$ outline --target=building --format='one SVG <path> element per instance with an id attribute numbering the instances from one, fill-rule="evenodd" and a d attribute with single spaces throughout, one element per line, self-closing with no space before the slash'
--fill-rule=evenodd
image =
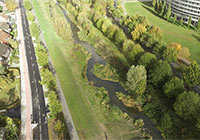
<path id="1" fill-rule="evenodd" d="M 4 22 L 0 22 L 0 29 L 6 31 L 4 32 L 10 33 L 11 31 L 10 25 L 8 23 Z"/>
<path id="2" fill-rule="evenodd" d="M 182 18 L 183 18 L 184 22 L 188 22 L 190 16 L 192 19 L 192 24 L 195 25 L 197 23 L 200 16 L 200 0 L 166 0 L 167 6 L 171 2 L 172 15 L 174 15 L 175 14 L 179 20 Z"/>
<path id="3" fill-rule="evenodd" d="M 10 47 L 4 44 L 1 44 L 0 42 L 0 64 L 6 64 L 8 62 L 10 55 L 11 51 Z"/>
<path id="4" fill-rule="evenodd" d="M 13 37 L 11 35 L 4 31 L 0 29 L 0 43 L 3 43 L 8 44 L 9 42 L 8 41 Z"/>

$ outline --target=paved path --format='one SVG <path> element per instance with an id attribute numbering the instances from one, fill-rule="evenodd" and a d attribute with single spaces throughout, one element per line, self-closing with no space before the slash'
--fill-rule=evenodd
<path id="1" fill-rule="evenodd" d="M 59 79 L 53 66 L 53 64 L 52 60 L 50 56 L 50 53 L 49 55 L 49 63 L 51 71 L 53 72 L 56 78 L 56 80 L 58 88 L 57 93 L 62 105 L 62 111 L 64 115 L 65 120 L 67 125 L 70 137 L 71 140 L 79 140 L 78 134 L 77 132 L 74 124 L 73 121 L 68 105 L 66 101 L 66 99 L 63 92 Z M 45 46 L 45 47 L 48 51 L 48 48 L 42 32 L 40 35 L 41 40 Z M 39 23 L 36 15 L 34 9 L 33 12 L 34 16 L 35 14 L 36 20 L 36 22 L 39 26 Z"/>
<path id="2" fill-rule="evenodd" d="M 32 138 L 31 118 L 32 110 L 32 108 L 31 93 L 29 75 L 28 70 L 28 66 L 26 58 L 26 54 L 25 49 L 23 32 L 21 16 L 21 9 L 17 9 L 16 12 L 16 16 L 17 22 L 16 20 L 17 26 L 18 35 L 19 45 L 20 66 L 21 84 L 21 139 L 24 140 L 31 140 Z M 16 1 L 19 3 L 19 0 Z"/>

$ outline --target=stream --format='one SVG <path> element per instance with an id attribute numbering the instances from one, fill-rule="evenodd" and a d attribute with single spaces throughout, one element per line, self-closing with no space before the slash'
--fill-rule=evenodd
<path id="1" fill-rule="evenodd" d="M 91 52 L 91 57 L 88 63 L 86 74 L 87 77 L 90 82 L 94 83 L 94 86 L 99 87 L 103 87 L 108 91 L 111 102 L 118 107 L 122 112 L 126 112 L 129 116 L 135 119 L 141 118 L 144 122 L 144 127 L 149 134 L 154 138 L 152 139 L 159 139 L 164 140 L 164 139 L 159 131 L 155 126 L 151 120 L 142 112 L 134 112 L 129 110 L 117 97 L 115 93 L 117 92 L 121 92 L 125 94 L 128 94 L 128 92 L 124 90 L 124 88 L 119 84 L 121 83 L 105 80 L 103 80 L 97 77 L 93 74 L 93 68 L 95 63 L 103 64 L 104 65 L 106 64 L 105 60 L 96 53 L 94 47 L 92 46 L 88 43 L 79 39 L 78 34 L 79 30 L 77 26 L 72 22 L 68 16 L 66 11 L 57 3 L 57 4 L 62 11 L 63 14 L 65 18 L 70 25 L 70 26 L 72 33 L 72 37 L 74 41 L 75 44 L 79 44 L 85 48 L 90 54 Z"/>

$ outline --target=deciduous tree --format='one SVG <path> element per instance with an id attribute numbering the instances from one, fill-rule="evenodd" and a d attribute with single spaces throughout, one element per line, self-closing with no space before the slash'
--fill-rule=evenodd
<path id="1" fill-rule="evenodd" d="M 145 92 L 146 88 L 146 81 L 147 77 L 145 67 L 141 65 L 134 66 L 134 64 L 129 70 L 127 74 L 127 85 L 134 93 L 139 94 L 143 94 Z"/>
<path id="2" fill-rule="evenodd" d="M 143 54 L 138 61 L 138 64 L 141 65 L 142 65 L 146 68 L 148 68 L 148 66 L 154 64 L 152 63 L 156 62 L 157 58 L 154 54 L 148 52 L 144 54 Z"/>
<path id="3" fill-rule="evenodd" d="M 137 24 L 135 28 L 131 33 L 132 37 L 134 41 L 140 38 L 141 35 L 146 32 L 146 30 L 145 26 L 144 26 L 141 24 Z"/>

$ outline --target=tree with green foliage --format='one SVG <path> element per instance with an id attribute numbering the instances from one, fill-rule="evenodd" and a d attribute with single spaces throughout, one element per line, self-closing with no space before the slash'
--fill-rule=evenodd
<path id="1" fill-rule="evenodd" d="M 166 5 L 166 1 L 164 1 L 164 3 L 162 5 L 160 15 L 161 16 L 163 17 L 165 14 Z"/>
<path id="2" fill-rule="evenodd" d="M 117 30 L 117 26 L 112 24 L 112 25 L 109 26 L 107 30 L 106 36 L 110 39 L 113 39 L 116 31 Z"/>
<path id="3" fill-rule="evenodd" d="M 198 116 L 197 118 L 195 127 L 199 129 L 200 129 L 200 118 Z"/>
<path id="4" fill-rule="evenodd" d="M 144 49 L 138 44 L 136 44 L 128 53 L 127 51 L 127 56 L 133 64 L 135 62 L 137 61 L 138 61 L 138 60 L 143 53 L 144 53 Z"/>
<path id="5" fill-rule="evenodd" d="M 15 124 L 13 120 L 13 119 L 8 117 L 6 120 L 6 128 L 5 126 L 6 130 L 6 136 L 5 134 L 6 140 L 18 140 L 18 134 L 19 130 Z"/>
<path id="6" fill-rule="evenodd" d="M 134 93 L 139 94 L 143 94 L 145 92 L 146 88 L 146 83 L 147 79 L 146 70 L 144 66 L 140 65 L 134 66 L 133 64 L 129 70 L 127 74 L 127 85 Z"/>
<path id="7" fill-rule="evenodd" d="M 165 83 L 172 75 L 172 70 L 168 62 L 167 61 L 159 60 L 159 61 L 155 63 L 153 67 L 149 70 L 149 76 L 148 74 L 149 80 L 149 81 L 153 86 L 157 88 L 158 87 L 160 87 L 165 84 Z"/>
<path id="8" fill-rule="evenodd" d="M 191 26 L 192 18 L 190 15 L 188 22 L 188 28 Z"/>
<path id="9" fill-rule="evenodd" d="M 125 34 L 124 33 L 122 29 L 117 29 L 114 36 L 114 40 L 115 44 L 121 46 L 126 39 L 127 39 Z"/>
<path id="10" fill-rule="evenodd" d="M 141 24 L 137 24 L 135 28 L 131 33 L 132 38 L 134 41 L 140 38 L 142 34 L 146 32 L 146 27 Z"/>
<path id="11" fill-rule="evenodd" d="M 152 0 L 152 5 L 155 10 L 155 8 L 157 0 Z"/>
<path id="12" fill-rule="evenodd" d="M 163 44 L 157 43 L 153 46 L 153 50 L 152 53 L 154 54 L 159 58 L 161 58 L 163 54 L 164 49 L 165 51 L 165 46 L 161 45 Z"/>
<path id="13" fill-rule="evenodd" d="M 7 10 L 11 12 L 15 10 L 17 7 L 17 2 L 16 4 L 15 0 L 6 0 L 5 3 Z"/>
<path id="14" fill-rule="evenodd" d="M 0 6 L 0 12 L 3 12 L 3 6 Z"/>
<path id="15" fill-rule="evenodd" d="M 24 0 L 24 6 L 27 10 L 31 11 L 29 10 L 32 10 L 32 6 L 29 0 Z"/>
<path id="16" fill-rule="evenodd" d="M 184 86 L 183 81 L 176 77 L 173 77 L 173 78 L 166 82 L 163 87 L 163 92 L 164 92 L 166 96 L 171 97 L 175 97 L 180 94 L 184 92 Z"/>
<path id="17" fill-rule="evenodd" d="M 184 71 L 183 72 L 183 76 L 184 82 L 190 86 L 195 86 L 200 84 L 200 66 L 196 63 L 198 62 L 194 61 L 189 65 L 191 66 L 186 67 Z"/>
<path id="18" fill-rule="evenodd" d="M 176 23 L 177 19 L 177 17 L 174 13 L 173 22 L 174 23 Z"/>
<path id="19" fill-rule="evenodd" d="M 185 92 L 177 96 L 177 98 L 174 104 L 173 105 L 174 108 L 176 112 L 179 116 L 184 118 L 186 120 L 191 120 L 195 119 L 198 115 L 199 111 L 198 113 L 200 106 L 200 98 L 197 93 L 191 91 L 187 92 L 185 90 Z"/>
<path id="20" fill-rule="evenodd" d="M 101 29 L 103 23 L 105 19 L 106 18 L 102 17 L 99 19 L 98 20 L 96 23 L 96 27 L 99 29 Z"/>
<path id="21" fill-rule="evenodd" d="M 47 67 L 48 65 L 48 55 L 47 50 L 44 48 L 45 47 L 40 44 L 36 46 L 36 53 L 38 60 L 37 58 L 37 63 L 38 61 L 39 65 L 43 67 Z"/>
<path id="22" fill-rule="evenodd" d="M 65 128 L 64 123 L 59 120 L 57 120 L 54 128 L 55 132 L 56 133 L 60 140 L 63 139 L 64 139 L 65 132 Z"/>
<path id="23" fill-rule="evenodd" d="M 152 65 L 155 61 L 156 63 L 157 57 L 155 55 L 149 52 L 145 53 L 142 55 L 138 61 L 138 64 L 141 65 L 142 65 L 146 68 L 148 68 L 148 66 Z"/>
<path id="24" fill-rule="evenodd" d="M 171 116 L 167 113 L 164 113 L 164 115 L 162 115 L 160 122 L 160 126 L 163 131 L 170 131 L 172 129 L 173 123 Z"/>
<path id="25" fill-rule="evenodd" d="M 40 34 L 40 30 L 38 26 L 35 22 L 33 22 L 30 27 L 31 31 L 31 35 L 34 37 L 36 37 L 36 40 L 38 38 Z"/>
<path id="26" fill-rule="evenodd" d="M 101 30 L 105 35 L 106 33 L 108 30 L 108 29 L 112 24 L 111 20 L 109 20 L 108 18 L 104 20 L 101 27 Z"/>
<path id="27" fill-rule="evenodd" d="M 180 25 L 183 26 L 183 17 L 181 17 Z"/>
<path id="28" fill-rule="evenodd" d="M 5 75 L 7 73 L 6 70 L 5 65 L 4 67 L 1 63 L 0 65 L 0 75 Z"/>
<path id="29" fill-rule="evenodd" d="M 42 79 L 40 83 L 46 87 L 47 88 L 51 90 L 55 90 L 57 86 L 56 85 L 56 78 L 55 77 L 48 68 L 42 68 L 40 71 Z"/>
<path id="30" fill-rule="evenodd" d="M 199 18 L 196 26 L 199 31 L 200 28 L 200 18 Z"/>
<path id="31" fill-rule="evenodd" d="M 53 91 L 48 91 L 48 96 L 49 104 L 50 116 L 51 118 L 55 118 L 57 115 L 58 114 L 62 112 L 62 107 L 60 102 L 57 97 L 56 93 Z"/>
<path id="32" fill-rule="evenodd" d="M 162 38 L 163 33 L 161 29 L 157 26 L 153 25 L 149 30 L 148 33 L 154 37 L 155 38 L 159 40 L 163 39 Z"/>
<path id="33" fill-rule="evenodd" d="M 168 5 L 168 7 L 166 15 L 167 20 L 169 20 L 171 16 L 171 1 Z"/>
<path id="34" fill-rule="evenodd" d="M 95 23 L 102 17 L 101 13 L 97 10 L 96 10 L 93 16 L 93 22 Z"/>
<path id="35" fill-rule="evenodd" d="M 171 47 L 169 47 L 167 46 L 162 55 L 162 56 L 166 61 L 170 63 L 170 62 L 174 62 L 177 61 L 178 52 L 175 48 Z"/>

